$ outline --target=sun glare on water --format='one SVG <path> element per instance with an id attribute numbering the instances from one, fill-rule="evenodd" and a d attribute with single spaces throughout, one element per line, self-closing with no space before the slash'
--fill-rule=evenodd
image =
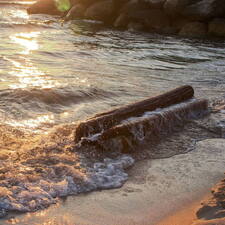
<path id="1" fill-rule="evenodd" d="M 12 125 L 17 127 L 30 128 L 37 128 L 42 124 L 47 124 L 45 125 L 49 124 L 49 125 L 53 123 L 54 123 L 55 119 L 54 120 L 54 115 L 52 114 L 48 114 L 50 115 L 43 115 L 36 117 L 38 118 L 25 120 L 19 121 L 11 121 L 7 122 L 7 124 Z"/>
<path id="2" fill-rule="evenodd" d="M 46 77 L 45 73 L 40 70 L 31 63 L 33 62 L 27 61 L 26 60 L 25 65 L 22 63 L 18 61 L 10 59 L 9 61 L 13 64 L 14 67 L 13 68 L 9 73 L 14 76 L 18 78 L 18 82 L 10 85 L 9 86 L 14 89 L 19 88 L 51 88 L 56 86 L 60 84 L 56 81 L 52 80 L 47 76 Z"/>
<path id="3" fill-rule="evenodd" d="M 39 36 L 40 32 L 29 32 L 25 33 L 17 33 L 11 36 L 10 35 L 10 39 L 16 43 L 17 44 L 21 45 L 24 49 L 21 53 L 26 55 L 30 54 L 30 52 L 34 50 L 38 50 L 39 49 L 39 45 L 36 38 Z"/>
<path id="4" fill-rule="evenodd" d="M 10 88 L 30 88 L 34 87 L 43 88 L 50 88 L 54 87 L 58 85 L 58 82 L 55 81 L 51 79 L 42 71 L 35 66 L 32 62 L 29 56 L 32 52 L 33 51 L 38 50 L 40 46 L 39 45 L 37 39 L 40 34 L 40 32 L 24 32 L 22 33 L 17 33 L 10 36 L 11 40 L 18 45 L 18 46 L 20 50 L 22 46 L 22 51 L 18 52 L 22 55 L 17 59 L 8 59 L 12 64 L 13 65 L 12 69 L 9 73 L 14 76 L 18 78 L 18 82 L 10 85 Z"/>
<path id="5" fill-rule="evenodd" d="M 41 32 L 37 31 L 30 31 L 28 32 L 18 32 L 14 33 L 9 37 L 12 43 L 12 44 L 16 46 L 16 54 L 14 54 L 19 56 L 17 57 L 12 56 L 10 57 L 5 57 L 7 61 L 11 63 L 11 68 L 8 73 L 13 77 L 14 81 L 13 83 L 9 84 L 9 87 L 13 89 L 27 89 L 31 91 L 33 88 L 42 89 L 47 89 L 55 87 L 59 85 L 57 81 L 53 79 L 42 70 L 37 67 L 39 66 L 35 64 L 32 59 L 32 55 L 34 51 L 38 51 L 40 49 L 39 40 Z M 10 120 L 6 123 L 13 126 L 33 129 L 37 128 L 42 124 L 50 124 L 54 123 L 55 119 L 54 114 L 42 114 L 44 115 L 39 115 L 35 118 L 28 119 L 24 120 Z M 25 18 L 26 16 L 22 14 L 18 16 Z"/>

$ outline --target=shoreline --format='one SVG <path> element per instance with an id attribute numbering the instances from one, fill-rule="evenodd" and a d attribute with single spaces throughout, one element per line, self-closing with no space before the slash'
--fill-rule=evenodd
<path id="1" fill-rule="evenodd" d="M 118 189 L 100 191 L 82 195 L 68 197 L 65 201 L 61 200 L 59 204 L 51 206 L 47 209 L 33 213 L 22 214 L 10 219 L 1 219 L 2 225 L 10 224 L 15 224 L 22 225 L 26 224 L 33 225 L 39 224 L 76 225 L 155 225 L 182 209 L 191 204 L 204 194 L 208 192 L 212 186 L 224 177 L 225 165 L 224 166 L 225 156 L 225 139 L 208 139 L 197 143 L 196 148 L 192 152 L 163 159 L 145 160 L 136 164 L 130 171 L 130 178 L 124 186 Z M 218 165 L 213 167 L 215 159 Z M 214 150 L 214 154 L 209 154 Z"/>

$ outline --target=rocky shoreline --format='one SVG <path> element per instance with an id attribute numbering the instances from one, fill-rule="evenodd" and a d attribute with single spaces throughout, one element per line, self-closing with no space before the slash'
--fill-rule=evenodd
<path id="1" fill-rule="evenodd" d="M 207 38 L 214 37 L 225 38 L 225 0 L 38 0 L 37 2 L 30 6 L 27 10 L 29 14 L 44 14 L 61 15 L 65 21 L 76 19 L 84 19 L 100 21 L 107 25 L 120 29 L 166 34 L 175 34 L 187 37 Z"/>

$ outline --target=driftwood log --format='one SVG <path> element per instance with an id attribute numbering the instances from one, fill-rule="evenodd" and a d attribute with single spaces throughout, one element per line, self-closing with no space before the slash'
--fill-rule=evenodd
<path id="1" fill-rule="evenodd" d="M 83 138 L 80 144 L 84 146 L 90 145 L 94 146 L 98 149 L 102 150 L 107 151 L 115 149 L 120 149 L 121 152 L 126 153 L 130 152 L 137 148 L 138 146 L 143 145 L 147 140 L 148 146 L 158 138 L 164 134 L 168 135 L 167 134 L 173 131 L 176 127 L 183 126 L 187 121 L 198 118 L 205 115 L 208 111 L 208 101 L 204 99 L 197 100 L 195 99 L 185 103 L 170 107 L 164 109 L 159 112 L 156 112 L 139 117 L 135 117 L 130 120 L 124 121 L 120 124 L 112 127 L 102 132 L 87 138 Z"/>
<path id="2" fill-rule="evenodd" d="M 144 112 L 148 111 L 152 111 L 158 108 L 164 108 L 174 104 L 177 104 L 192 98 L 194 95 L 194 91 L 191 86 L 185 85 L 160 95 L 153 97 L 148 98 L 148 99 L 130 104 L 126 106 L 115 109 L 104 113 L 98 114 L 84 122 L 81 122 L 76 128 L 74 137 L 75 143 L 78 143 L 81 139 L 111 128 L 117 125 L 122 121 L 130 117 L 134 117 L 141 116 Z"/>

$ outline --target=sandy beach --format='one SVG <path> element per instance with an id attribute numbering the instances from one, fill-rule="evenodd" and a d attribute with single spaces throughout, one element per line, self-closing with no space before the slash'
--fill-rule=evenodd
<path id="1" fill-rule="evenodd" d="M 195 150 L 188 153 L 174 156 L 170 158 L 150 160 L 145 160 L 137 163 L 130 171 L 130 178 L 122 188 L 118 189 L 102 191 L 76 196 L 72 196 L 63 201 L 44 210 L 32 213 L 17 215 L 11 215 L 6 219 L 0 221 L 2 225 L 11 224 L 28 225 L 51 225 L 55 224 L 60 225 L 114 225 L 118 224 L 129 225 L 155 225 L 188 224 L 195 219 L 195 212 L 200 202 L 205 196 L 209 195 L 211 187 L 224 177 L 225 165 L 225 139 L 208 139 L 197 143 Z M 189 215 L 184 217 L 181 215 Z"/>

